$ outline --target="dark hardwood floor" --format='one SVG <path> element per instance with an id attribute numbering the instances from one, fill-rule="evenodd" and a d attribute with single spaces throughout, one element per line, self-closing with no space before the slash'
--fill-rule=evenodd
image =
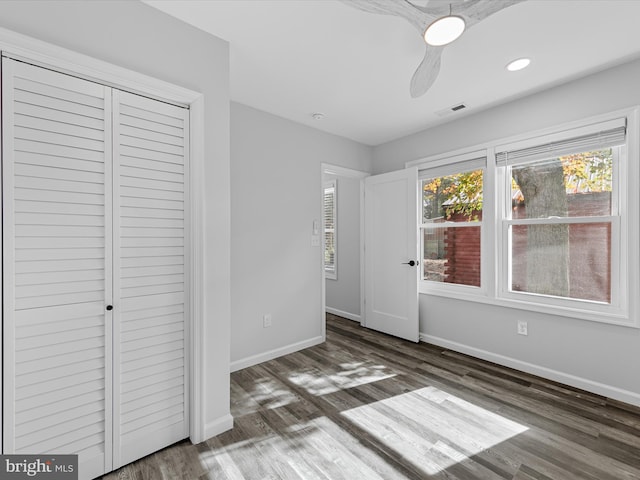
<path id="1" fill-rule="evenodd" d="M 309 480 L 443 479 L 584 480 L 640 480 L 640 409 L 609 399 L 423 343 L 414 344 L 368 330 L 351 321 L 328 315 L 326 343 L 231 374 L 232 414 L 236 420 L 234 429 L 195 446 L 184 441 L 103 477 L 110 480 L 209 479 L 221 480 L 264 479 Z"/>

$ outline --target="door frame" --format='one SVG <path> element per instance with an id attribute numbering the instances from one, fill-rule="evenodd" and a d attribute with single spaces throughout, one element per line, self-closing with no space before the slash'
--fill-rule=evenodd
<path id="1" fill-rule="evenodd" d="M 321 291 L 321 310 L 322 334 L 323 342 L 326 338 L 326 276 L 324 266 L 324 250 L 325 246 L 324 231 L 324 185 L 326 181 L 325 175 L 329 175 L 354 179 L 359 179 L 360 187 L 359 201 L 360 239 L 359 249 L 360 255 L 360 324 L 365 327 L 366 321 L 364 294 L 365 296 L 364 241 L 365 226 L 364 221 L 364 179 L 372 174 L 371 173 L 322 162 L 321 167 L 321 193 L 320 197 L 321 213 L 321 249 L 320 254 L 321 278 L 322 282 Z"/>
<path id="2" fill-rule="evenodd" d="M 189 296 L 188 308 L 190 313 L 188 321 L 189 341 L 189 372 L 187 379 L 189 386 L 189 438 L 194 444 L 206 440 L 205 420 L 206 393 L 204 389 L 205 371 L 204 357 L 205 345 L 204 295 L 203 291 L 204 277 L 203 261 L 204 257 L 204 172 L 205 150 L 204 99 L 203 94 L 82 54 L 0 27 L 0 53 L 10 58 L 57 71 L 166 102 L 189 108 L 189 156 L 188 201 L 185 206 L 188 227 L 185 231 L 188 261 L 186 265 Z M 231 428 L 233 420 L 229 415 L 225 427 Z M 2 438 L 0 434 L 0 453 L 3 449 Z M 4 372 L 0 354 L 0 372 Z M 0 409 L 0 426 L 2 423 L 2 409 Z M 0 289 L 4 288 L 0 276 Z M 0 183 L 0 199 L 2 193 Z"/>

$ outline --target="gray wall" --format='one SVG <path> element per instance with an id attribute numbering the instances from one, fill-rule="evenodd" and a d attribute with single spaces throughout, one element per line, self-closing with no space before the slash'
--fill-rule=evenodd
<path id="1" fill-rule="evenodd" d="M 348 314 L 351 319 L 360 321 L 360 218 L 361 213 L 360 196 L 360 179 L 349 178 L 343 176 L 327 175 L 326 178 L 337 180 L 337 269 L 337 279 L 326 279 L 326 307 L 335 310 L 336 314 Z"/>
<path id="2" fill-rule="evenodd" d="M 205 174 L 205 283 L 204 287 L 207 349 L 205 353 L 205 421 L 211 429 L 229 413 L 229 338 L 230 332 L 229 197 L 230 193 L 229 152 L 229 60 L 227 43 L 137 1 L 1 1 L 0 6 L 0 26 L 123 67 L 203 93 L 205 98 L 206 159 Z"/>
<path id="3" fill-rule="evenodd" d="M 640 330 L 464 301 L 451 298 L 420 295 L 420 332 L 437 338 L 457 349 L 515 367 L 640 404 L 640 363 L 637 356 L 640 351 Z M 471 116 L 382 145 L 374 149 L 374 172 L 378 173 L 401 169 L 407 161 L 482 143 L 640 104 L 640 61 L 634 61 L 497 107 Z M 528 320 L 529 335 L 525 337 L 516 335 L 516 320 Z M 632 264 L 631 269 L 637 271 L 640 266 Z M 639 179 L 633 179 L 632 185 L 637 185 Z"/>
<path id="4" fill-rule="evenodd" d="M 322 162 L 370 172 L 371 148 L 243 105 L 231 102 L 231 210 L 232 214 L 231 281 L 232 286 L 231 309 L 232 316 L 231 349 L 232 369 L 264 360 L 293 346 L 318 339 L 322 334 L 322 248 L 310 246 L 314 219 L 320 221 L 322 214 Z M 272 327 L 263 329 L 263 316 L 266 312 L 272 314 Z"/>
<path id="5" fill-rule="evenodd" d="M 640 75 L 640 60 L 632 62 L 555 87 L 475 114 L 374 147 L 373 158 L 373 173 L 377 174 L 404 168 L 406 162 L 531 131 L 631 106 L 640 103 L 640 89 L 635 85 Z"/>

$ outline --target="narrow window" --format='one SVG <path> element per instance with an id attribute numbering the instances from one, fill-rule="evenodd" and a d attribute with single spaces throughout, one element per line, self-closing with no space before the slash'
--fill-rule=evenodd
<path id="1" fill-rule="evenodd" d="M 422 201 L 422 278 L 425 281 L 481 287 L 481 237 L 483 201 L 483 169 L 460 171 L 451 175 L 431 176 L 426 170 L 421 181 Z"/>
<path id="2" fill-rule="evenodd" d="M 331 279 L 337 279 L 337 184 L 336 179 L 326 183 L 324 187 L 324 265 L 326 278 Z"/>

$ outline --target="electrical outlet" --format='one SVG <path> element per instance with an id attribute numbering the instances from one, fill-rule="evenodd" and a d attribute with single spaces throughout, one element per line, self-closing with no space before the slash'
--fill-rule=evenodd
<path id="1" fill-rule="evenodd" d="M 272 315 L 270 314 L 266 314 L 264 315 L 263 316 L 263 328 L 268 328 L 272 326 Z"/>
<path id="2" fill-rule="evenodd" d="M 517 332 L 519 335 L 523 335 L 527 336 L 528 334 L 528 323 L 525 321 L 518 321 L 517 324 Z"/>

